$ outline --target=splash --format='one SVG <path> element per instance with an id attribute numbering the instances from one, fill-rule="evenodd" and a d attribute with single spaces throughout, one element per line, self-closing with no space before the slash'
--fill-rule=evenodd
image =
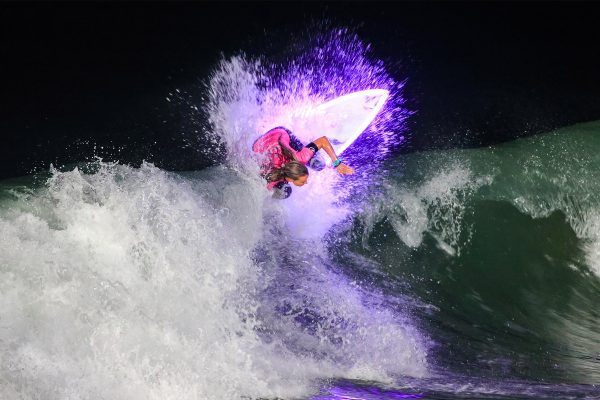
<path id="1" fill-rule="evenodd" d="M 395 132 L 376 132 L 377 127 L 393 128 L 406 113 L 400 107 L 399 86 L 386 75 L 381 64 L 368 62 L 364 45 L 337 32 L 320 47 L 282 66 L 240 56 L 222 60 L 209 81 L 205 110 L 211 125 L 214 147 L 222 146 L 227 152 L 227 164 L 196 173 L 171 174 L 145 163 L 140 169 L 98 162 L 93 174 L 81 170 L 55 171 L 45 185 L 35 190 L 27 190 L 0 203 L 0 266 L 0 305 L 6 312 L 0 320 L 0 376 L 2 397 L 13 398 L 210 399 L 281 397 L 296 398 L 317 393 L 320 382 L 341 377 L 389 382 L 402 375 L 421 376 L 426 375 L 426 345 L 402 308 L 389 308 L 385 296 L 348 278 L 329 258 L 325 243 L 334 226 L 350 212 L 342 203 L 343 191 L 332 169 L 312 177 L 312 191 L 298 192 L 292 202 L 271 202 L 250 152 L 250 143 L 272 124 L 287 125 L 302 107 L 313 107 L 334 96 L 374 86 L 389 90 L 393 99 L 368 131 L 378 139 L 370 154 L 375 159 L 386 153 Z M 324 63 L 334 51 L 338 56 L 333 64 Z"/>
<path id="2" fill-rule="evenodd" d="M 355 35 L 343 29 L 298 40 L 298 44 L 276 63 L 261 59 L 251 59 L 244 54 L 221 60 L 208 83 L 209 99 L 205 106 L 209 116 L 215 139 L 222 142 L 228 153 L 228 162 L 236 166 L 252 156 L 249 151 L 252 142 L 260 135 L 275 126 L 285 126 L 295 132 L 295 127 L 305 121 L 304 117 L 325 102 L 353 92 L 376 88 L 389 91 L 389 98 L 375 119 L 346 154 L 360 166 L 365 159 L 373 162 L 382 160 L 398 145 L 404 140 L 405 123 L 411 112 L 406 109 L 402 92 L 405 82 L 396 82 L 387 71 L 383 63 L 372 56 L 369 46 L 365 44 Z M 299 129 L 300 140 L 309 141 L 319 136 L 319 130 Z"/>
<path id="3" fill-rule="evenodd" d="M 3 314 L 1 338 L 3 394 L 10 398 L 17 394 L 27 397 L 64 398 L 74 394 L 89 398 L 155 398 L 159 399 L 226 398 L 277 396 L 296 397 L 314 392 L 317 379 L 339 376 L 360 379 L 385 380 L 398 373 L 424 374 L 424 354 L 418 335 L 406 320 L 339 273 L 329 272 L 327 257 L 314 243 L 290 242 L 263 229 L 262 187 L 227 169 L 208 170 L 185 177 L 169 174 L 148 164 L 139 169 L 105 164 L 92 176 L 79 171 L 55 172 L 45 188 L 32 193 L 25 192 L 26 202 L 16 198 L 12 208 L 4 201 L 0 218 L 2 266 L 0 270 Z"/>
<path id="4" fill-rule="evenodd" d="M 209 101 L 205 105 L 216 140 L 222 142 L 227 154 L 227 165 L 242 174 L 254 177 L 258 175 L 256 155 L 251 154 L 251 144 L 263 133 L 276 126 L 286 126 L 307 144 L 321 135 L 317 125 L 307 124 L 307 115 L 315 114 L 323 103 L 350 93 L 376 88 L 389 92 L 389 96 L 371 124 L 355 143 L 344 151 L 345 157 L 356 166 L 357 176 L 342 180 L 332 169 L 310 174 L 308 185 L 294 189 L 293 196 L 285 201 L 265 201 L 265 230 L 263 239 L 256 247 L 255 263 L 261 266 L 261 273 L 269 283 L 258 293 L 260 329 L 263 340 L 276 343 L 291 352 L 320 360 L 322 371 L 343 370 L 342 376 L 387 381 L 400 374 L 426 374 L 425 347 L 420 336 L 406 316 L 385 306 L 386 300 L 370 288 L 362 288 L 345 277 L 340 266 L 332 266 L 323 243 L 336 235 L 334 226 L 352 213 L 349 198 L 353 192 L 366 192 L 380 163 L 402 139 L 406 118 L 411 114 L 404 106 L 402 91 L 404 84 L 391 78 L 382 63 L 371 56 L 369 47 L 347 31 L 339 30 L 298 40 L 295 47 L 277 63 L 264 59 L 252 59 L 244 54 L 221 60 L 209 82 Z"/>
<path id="5" fill-rule="evenodd" d="M 468 246 L 472 232 L 469 226 L 465 226 L 464 219 L 467 208 L 467 201 L 481 187 L 489 184 L 491 178 L 487 176 L 475 177 L 466 163 L 454 163 L 438 170 L 431 171 L 414 182 L 397 182 L 392 180 L 386 183 L 384 195 L 371 203 L 371 207 L 362 213 L 361 218 L 366 228 L 363 234 L 363 244 L 367 246 L 366 241 L 376 223 L 386 219 L 391 225 L 399 239 L 409 248 L 417 248 L 421 245 L 426 234 L 434 239 L 438 248 L 451 256 L 460 255 L 462 248 Z M 405 169 L 418 167 L 405 165 Z"/>
<path id="6" fill-rule="evenodd" d="M 369 46 L 348 30 L 340 29 L 299 39 L 277 63 L 264 59 L 252 59 L 244 54 L 221 60 L 208 81 L 208 101 L 204 104 L 212 129 L 214 140 L 221 143 L 227 154 L 227 164 L 247 175 L 258 176 L 257 155 L 251 153 L 251 145 L 261 134 L 276 126 L 286 126 L 306 144 L 322 135 L 318 120 L 307 124 L 307 116 L 318 114 L 318 109 L 326 102 L 354 92 L 376 88 L 387 91 L 390 95 L 372 122 L 354 143 L 344 151 L 344 159 L 355 168 L 355 176 L 341 178 L 335 173 L 312 173 L 309 179 L 310 183 L 304 188 L 293 188 L 295 195 L 285 203 L 284 212 L 288 213 L 289 229 L 306 238 L 321 238 L 334 224 L 350 214 L 347 204 L 359 201 L 379 180 L 381 163 L 404 139 L 406 119 L 412 114 L 404 105 L 403 88 L 405 83 L 394 81 L 382 62 L 374 58 Z M 320 217 L 309 220 L 300 217 L 307 210 Z"/>

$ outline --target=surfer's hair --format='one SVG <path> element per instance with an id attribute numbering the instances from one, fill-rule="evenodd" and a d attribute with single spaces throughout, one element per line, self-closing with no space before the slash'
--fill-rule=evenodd
<path id="1" fill-rule="evenodd" d="M 294 153 L 283 143 L 279 139 L 279 143 L 282 153 L 286 159 L 290 160 L 279 168 L 273 168 L 266 178 L 268 182 L 277 182 L 289 178 L 292 180 L 296 180 L 305 175 L 308 175 L 308 170 L 304 164 L 297 161 Z"/>
<path id="2" fill-rule="evenodd" d="M 274 168 L 266 177 L 267 181 L 271 182 L 275 182 L 283 180 L 289 178 L 292 180 L 296 180 L 303 176 L 308 175 L 308 170 L 305 165 L 300 162 L 294 160 L 289 162 L 285 164 L 280 168 Z"/>
<path id="3" fill-rule="evenodd" d="M 281 142 L 281 139 L 279 139 L 278 141 L 281 149 L 281 151 L 285 158 L 292 161 L 297 161 L 297 159 L 295 156 L 294 152 L 291 151 L 285 144 Z"/>

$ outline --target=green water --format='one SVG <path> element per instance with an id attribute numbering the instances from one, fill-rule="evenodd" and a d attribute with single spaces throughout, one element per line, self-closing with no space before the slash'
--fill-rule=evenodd
<path id="1" fill-rule="evenodd" d="M 390 175 L 378 196 L 354 223 L 349 251 L 376 261 L 383 274 L 371 274 L 359 263 L 346 259 L 357 275 L 368 276 L 386 290 L 414 298 L 421 303 L 414 312 L 434 343 L 430 361 L 442 371 L 494 379 L 525 379 L 539 382 L 597 384 L 600 379 L 600 122 L 592 122 L 562 129 L 558 131 L 487 148 L 417 153 L 396 158 L 385 165 Z"/>

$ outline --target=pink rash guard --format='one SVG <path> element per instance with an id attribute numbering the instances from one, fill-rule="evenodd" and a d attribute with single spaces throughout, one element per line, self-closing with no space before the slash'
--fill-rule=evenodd
<path id="1" fill-rule="evenodd" d="M 294 150 L 290 145 L 290 137 L 288 132 L 285 128 L 279 127 L 269 131 L 257 139 L 252 146 L 253 152 L 260 153 L 267 155 L 268 161 L 261 166 L 261 174 L 264 178 L 273 168 L 280 168 L 288 162 L 292 161 L 283 154 L 280 143 L 286 146 L 295 156 L 297 161 L 306 165 L 316 152 L 316 146 L 312 143 L 298 151 Z M 279 181 L 274 182 L 268 182 L 267 187 L 270 191 Z"/>

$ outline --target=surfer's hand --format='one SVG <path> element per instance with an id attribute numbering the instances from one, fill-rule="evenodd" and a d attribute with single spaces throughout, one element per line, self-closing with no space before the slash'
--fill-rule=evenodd
<path id="1" fill-rule="evenodd" d="M 354 173 L 354 169 L 342 163 L 340 163 L 336 168 L 337 171 L 342 175 L 350 175 Z"/>

